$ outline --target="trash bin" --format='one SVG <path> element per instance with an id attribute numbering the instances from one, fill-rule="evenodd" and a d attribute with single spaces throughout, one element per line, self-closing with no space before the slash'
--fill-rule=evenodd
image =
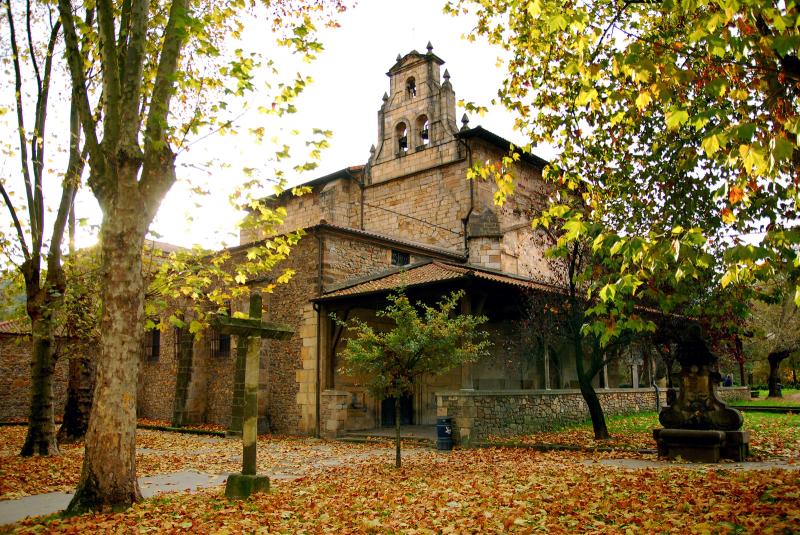
<path id="1" fill-rule="evenodd" d="M 448 417 L 437 417 L 437 449 L 445 451 L 453 449 L 453 437 L 452 418 Z"/>

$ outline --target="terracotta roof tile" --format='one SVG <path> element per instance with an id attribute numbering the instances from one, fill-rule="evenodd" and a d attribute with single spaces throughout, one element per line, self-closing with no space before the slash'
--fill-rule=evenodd
<path id="1" fill-rule="evenodd" d="M 30 334 L 30 324 L 28 318 L 18 318 L 0 322 L 0 334 Z"/>
<path id="2" fill-rule="evenodd" d="M 402 286 L 411 287 L 449 280 L 465 279 L 471 277 L 475 277 L 503 284 L 511 285 L 523 288 L 530 288 L 559 293 L 564 291 L 557 287 L 521 277 L 498 273 L 468 265 L 457 265 L 441 262 L 431 262 L 423 264 L 412 266 L 407 269 L 381 274 L 370 280 L 359 282 L 355 282 L 351 285 L 337 288 L 323 295 L 319 300 L 323 300 L 388 291 Z"/>

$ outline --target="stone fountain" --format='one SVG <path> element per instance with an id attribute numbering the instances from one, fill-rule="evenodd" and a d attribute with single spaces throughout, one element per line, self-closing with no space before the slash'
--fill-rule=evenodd
<path id="1" fill-rule="evenodd" d="M 653 435 L 657 443 L 659 457 L 676 458 L 697 462 L 718 462 L 722 459 L 744 461 L 749 452 L 749 431 L 740 430 L 744 421 L 741 413 L 718 398 L 717 392 L 720 376 L 716 370 L 718 359 L 710 350 L 699 326 L 693 324 L 678 338 L 676 358 L 682 367 L 679 382 L 680 391 L 676 401 L 660 411 L 659 420 L 664 428 L 654 430 Z"/>

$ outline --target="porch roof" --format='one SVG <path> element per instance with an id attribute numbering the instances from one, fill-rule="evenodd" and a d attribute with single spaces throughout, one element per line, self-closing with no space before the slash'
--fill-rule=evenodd
<path id="1" fill-rule="evenodd" d="M 500 284 L 514 286 L 524 289 L 534 289 L 554 293 L 563 293 L 564 289 L 546 283 L 523 277 L 466 264 L 455 264 L 439 261 L 428 261 L 421 263 L 407 266 L 378 274 L 367 279 L 361 278 L 340 285 L 324 293 L 317 301 L 323 301 L 335 299 L 390 291 L 399 287 L 415 287 L 445 281 L 473 279 L 480 279 Z"/>

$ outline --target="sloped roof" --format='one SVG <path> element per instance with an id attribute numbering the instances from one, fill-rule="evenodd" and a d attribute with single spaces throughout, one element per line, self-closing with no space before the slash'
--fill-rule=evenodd
<path id="1" fill-rule="evenodd" d="M 399 287 L 413 287 L 451 280 L 462 280 L 472 278 L 477 278 L 501 284 L 514 286 L 525 289 L 534 289 L 561 294 L 564 290 L 556 286 L 525 278 L 481 268 L 467 264 L 459 265 L 444 262 L 434 261 L 410 266 L 404 269 L 394 270 L 377 275 L 368 280 L 358 279 L 349 284 L 345 283 L 326 293 L 316 300 L 325 300 L 390 291 Z"/>
<path id="2" fill-rule="evenodd" d="M 0 334 L 11 334 L 18 335 L 30 333 L 30 321 L 26 318 L 18 318 L 0 322 Z"/>

